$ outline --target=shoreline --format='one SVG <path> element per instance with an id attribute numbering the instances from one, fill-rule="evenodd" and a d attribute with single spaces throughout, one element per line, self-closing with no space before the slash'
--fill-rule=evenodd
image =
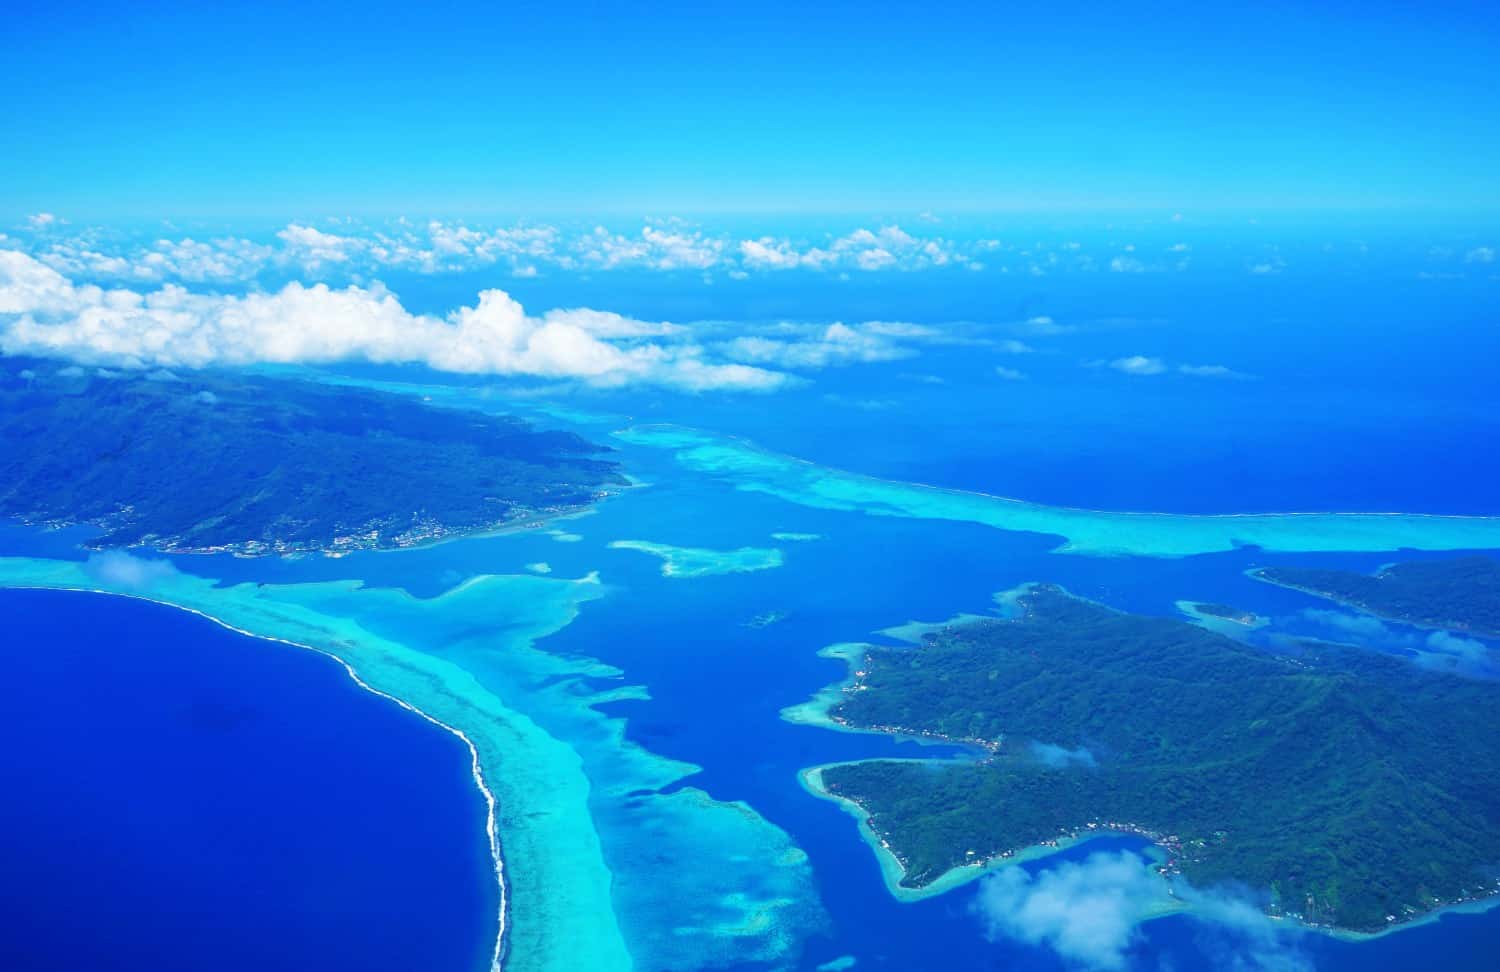
<path id="1" fill-rule="evenodd" d="M 484 778 L 477 747 L 465 733 L 395 696 L 373 687 L 361 678 L 352 663 L 332 652 L 315 646 L 271 635 L 261 634 L 241 628 L 205 611 L 142 594 L 85 587 L 44 586 L 28 584 L 4 585 L 0 587 L 13 590 L 55 591 L 103 595 L 151 603 L 197 616 L 232 632 L 255 639 L 289 646 L 313 652 L 336 661 L 360 689 L 393 703 L 433 725 L 459 738 L 469 750 L 471 761 L 471 775 L 486 804 L 486 827 L 499 895 L 499 906 L 496 937 L 490 965 L 492 972 L 500 972 L 506 949 L 506 934 L 509 912 L 509 890 L 505 879 L 503 857 L 498 833 L 497 800 Z"/>
<path id="2" fill-rule="evenodd" d="M 508 536 L 540 529 L 554 523 L 586 517 L 595 513 L 602 504 L 630 490 L 644 488 L 647 484 L 631 481 L 601 489 L 589 502 L 557 510 L 535 511 L 515 519 L 440 532 L 405 543 L 337 545 L 333 543 L 278 548 L 264 541 L 244 540 L 218 546 L 174 546 L 169 538 L 144 539 L 129 543 L 94 546 L 93 541 L 106 534 L 110 528 L 97 520 L 72 520 L 65 518 L 39 518 L 18 514 L 4 515 L 3 519 L 20 526 L 48 531 L 83 529 L 98 531 L 100 536 L 81 541 L 80 548 L 90 552 L 150 550 L 165 556 L 227 556 L 251 560 L 267 557 L 297 559 L 318 556 L 334 560 L 356 554 L 374 554 L 426 549 L 458 541 Z"/>
<path id="3" fill-rule="evenodd" d="M 1123 831 L 1099 829 L 1075 836 L 1063 835 L 1050 844 L 1031 844 L 1002 857 L 991 857 L 977 863 L 953 866 L 919 889 L 900 885 L 907 872 L 896 853 L 869 825 L 870 815 L 857 801 L 829 791 L 822 781 L 822 772 L 828 768 L 872 762 L 900 762 L 931 763 L 940 761 L 920 759 L 882 759 L 878 758 L 822 764 L 800 770 L 797 778 L 805 791 L 819 799 L 831 802 L 857 821 L 859 835 L 874 853 L 888 892 L 900 903 L 913 903 L 944 894 L 1006 867 L 1042 860 L 1102 837 L 1131 837 L 1148 840 L 1140 834 Z M 1500 891 L 1490 896 L 1445 904 L 1371 932 L 1309 922 L 1283 914 L 1264 913 L 1268 919 L 1305 933 L 1318 934 L 1337 941 L 1354 944 L 1376 941 L 1403 932 L 1433 924 L 1450 915 L 1479 915 L 1500 908 Z M 1179 914 L 1195 915 L 1194 905 L 1171 891 L 1171 881 L 1164 876 L 1162 880 L 1175 906 L 1152 909 L 1140 920 L 1147 921 Z M 1160 864 L 1164 852 L 1160 845 L 1148 841 L 1147 858 Z"/>
<path id="4" fill-rule="evenodd" d="M 1270 618 L 1249 612 L 1251 620 L 1246 621 L 1205 612 L 1199 609 L 1203 602 L 1185 599 L 1174 601 L 1174 607 L 1192 623 L 1207 630 L 1238 639 L 1250 633 L 1266 627 L 1270 622 Z"/>
<path id="5" fill-rule="evenodd" d="M 893 848 L 869 826 L 870 814 L 856 801 L 828 790 L 822 779 L 822 772 L 835 767 L 872 762 L 905 762 L 927 764 L 943 761 L 917 758 L 903 759 L 878 758 L 821 764 L 798 771 L 798 779 L 804 790 L 818 798 L 832 803 L 857 820 L 860 836 L 874 851 L 888 892 L 901 903 L 912 903 L 947 893 L 1006 867 L 1041 860 L 1102 837 L 1140 837 L 1133 833 L 1101 829 L 1076 837 L 1063 837 L 1051 844 L 1034 844 L 1015 850 L 1007 856 L 998 856 L 950 868 L 920 888 L 900 884 L 908 872 Z M 1187 908 L 1164 910 L 1161 917 Z M 1152 851 L 1160 851 L 1153 843 Z"/>
<path id="6" fill-rule="evenodd" d="M 857 666 L 867 650 L 880 647 L 866 643 L 850 642 L 827 646 L 817 652 L 818 657 L 842 660 L 846 664 L 847 674 L 843 680 L 825 686 L 804 702 L 784 707 L 779 712 L 779 718 L 787 723 L 853 734 L 882 736 L 898 742 L 909 742 L 925 746 L 945 746 L 977 756 L 989 755 L 989 748 L 978 742 L 930 735 L 918 732 L 862 727 L 838 721 L 829 715 L 831 708 L 843 699 L 846 689 L 855 685 Z"/>
<path id="7" fill-rule="evenodd" d="M 1265 576 L 1260 572 L 1268 568 L 1254 567 L 1242 572 L 1244 576 L 1264 584 L 1296 592 L 1379 619 L 1427 631 L 1438 631 L 1464 635 L 1487 640 L 1500 640 L 1500 632 L 1492 632 L 1487 629 L 1476 629 L 1459 626 L 1444 626 L 1429 622 L 1413 620 L 1378 611 L 1360 602 L 1344 599 L 1316 589 L 1276 580 Z"/>
<path id="8" fill-rule="evenodd" d="M 1131 837 L 1147 840 L 1152 858 L 1167 851 L 1144 834 L 1099 828 L 1078 834 L 1063 834 L 1049 844 L 1035 844 L 1016 849 L 1008 855 L 951 867 L 920 889 L 901 885 L 907 870 L 893 848 L 869 826 L 870 814 L 856 801 L 829 791 L 821 780 L 824 769 L 874 762 L 899 762 L 929 764 L 963 760 L 911 757 L 873 757 L 814 765 L 798 771 L 799 785 L 814 797 L 834 803 L 857 822 L 859 835 L 874 853 L 889 894 L 905 904 L 944 894 L 1008 865 L 1037 861 L 1104 836 Z M 857 667 L 867 651 L 877 647 L 868 643 L 850 642 L 833 644 L 819 650 L 816 655 L 845 662 L 845 678 L 818 689 L 809 699 L 780 710 L 785 722 L 849 733 L 881 735 L 898 740 L 911 739 L 931 745 L 973 746 L 950 739 L 935 739 L 836 722 L 828 713 L 857 681 Z M 1500 890 L 1485 897 L 1447 903 L 1371 932 L 1309 922 L 1282 914 L 1264 913 L 1272 920 L 1345 942 L 1373 941 L 1395 933 L 1435 922 L 1448 914 L 1480 914 L 1500 907 Z M 1025 616 L 1025 608 L 1017 602 L 1037 584 L 1028 582 L 995 595 L 996 602 L 1015 615 L 993 619 L 980 615 L 956 616 L 982 620 L 1017 620 Z M 1198 602 L 1178 601 L 1175 605 L 1197 623 L 1219 621 L 1247 633 L 1267 624 L 1263 617 L 1249 624 L 1183 609 Z M 1147 915 L 1145 920 L 1194 910 L 1184 901 L 1181 907 Z M 880 632 L 886 634 L 913 626 L 909 624 Z M 1262 579 L 1266 583 L 1297 590 L 1302 589 Z"/>

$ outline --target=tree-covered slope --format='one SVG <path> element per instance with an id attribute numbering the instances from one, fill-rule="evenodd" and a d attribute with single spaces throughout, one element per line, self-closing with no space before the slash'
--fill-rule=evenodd
<path id="1" fill-rule="evenodd" d="M 1469 895 L 1493 890 L 1500 858 L 1500 685 L 1425 671 L 1396 658 L 1352 648 L 1307 645 L 1298 655 L 1273 655 L 1187 623 L 1118 612 L 1038 586 L 1021 597 L 1022 618 L 959 624 L 931 634 L 916 648 L 872 648 L 834 716 L 853 725 L 918 731 L 1000 744 L 991 757 L 968 765 L 874 761 L 827 768 L 822 781 L 831 791 L 862 806 L 905 865 L 907 883 L 919 887 L 954 867 L 1109 823 L 1150 834 L 1172 851 L 1173 865 L 1197 883 L 1235 880 L 1272 891 L 1278 909 L 1343 927 L 1369 930 Z"/>
<path id="2" fill-rule="evenodd" d="M 596 457 L 603 450 L 571 433 L 540 431 L 515 418 L 429 406 L 399 395 L 297 381 L 215 374 L 117 373 L 13 358 L 0 361 L 0 514 L 36 521 L 96 524 L 105 530 L 97 545 L 153 544 L 168 550 L 231 549 L 247 553 L 389 547 L 500 525 L 535 514 L 576 508 L 591 502 L 602 489 L 623 482 L 615 463 Z"/>
<path id="3" fill-rule="evenodd" d="M 1295 567 L 1264 568 L 1251 573 L 1256 578 L 1359 607 L 1371 613 L 1408 623 L 1460 630 L 1500 637 L 1500 561 L 1482 555 L 1453 559 L 1409 562 L 1392 565 L 1373 575 L 1337 570 Z"/>

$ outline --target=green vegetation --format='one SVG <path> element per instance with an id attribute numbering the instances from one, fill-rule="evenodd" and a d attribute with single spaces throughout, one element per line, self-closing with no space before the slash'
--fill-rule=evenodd
<path id="1" fill-rule="evenodd" d="M 1488 557 L 1476 556 L 1449 560 L 1407 562 L 1390 566 L 1371 576 L 1345 571 L 1290 567 L 1266 568 L 1251 572 L 1255 578 L 1351 605 L 1367 612 L 1402 622 L 1500 637 L 1500 561 Z"/>
<path id="2" fill-rule="evenodd" d="M 971 763 L 874 761 L 828 767 L 822 777 L 830 792 L 859 804 L 904 865 L 906 886 L 924 887 L 948 869 L 1094 829 L 1135 831 L 1157 840 L 1171 855 L 1170 869 L 1201 885 L 1234 879 L 1272 892 L 1274 909 L 1312 921 L 1361 930 L 1379 929 L 1449 901 L 1494 891 L 1500 838 L 1500 685 L 1430 672 L 1378 652 L 1312 643 L 1293 654 L 1272 654 L 1181 621 L 1120 613 L 1040 585 L 1020 596 L 1020 619 L 968 621 L 929 633 L 916 648 L 870 648 L 831 716 L 852 725 L 985 743 L 987 756 Z"/>
<path id="3" fill-rule="evenodd" d="M 330 551 L 401 546 L 583 507 L 608 486 L 624 483 L 615 463 L 593 457 L 604 450 L 568 432 L 541 432 L 515 418 L 429 406 L 405 396 L 296 381 L 196 373 L 186 379 L 165 373 L 116 373 L 10 358 L 0 364 L 0 515 L 61 524 L 92 523 L 105 531 L 96 546 L 151 544 L 172 551 L 230 550 L 248 554 L 321 549 Z"/>
<path id="4" fill-rule="evenodd" d="M 1253 624 L 1257 619 L 1256 614 L 1229 605 L 1217 602 L 1193 602 L 1192 607 L 1200 614 L 1231 621 L 1242 624 Z"/>

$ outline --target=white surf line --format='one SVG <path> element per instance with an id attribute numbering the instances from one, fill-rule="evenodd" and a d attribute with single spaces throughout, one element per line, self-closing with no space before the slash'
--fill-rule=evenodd
<path id="1" fill-rule="evenodd" d="M 497 934 L 491 965 L 492 972 L 500 972 L 508 912 L 508 897 L 497 827 L 497 801 L 484 779 L 476 745 L 461 730 L 442 721 L 401 699 L 373 687 L 363 680 L 348 661 L 329 651 L 307 644 L 243 629 L 205 611 L 146 595 L 92 588 L 35 585 L 31 584 L 9 585 L 0 584 L 4 588 L 14 590 L 41 590 L 99 594 L 153 603 L 201 617 L 223 628 L 248 637 L 308 650 L 332 659 L 343 667 L 351 679 L 363 690 L 389 701 L 458 737 L 469 749 L 471 756 L 471 774 L 487 805 L 486 830 L 500 894 Z"/>

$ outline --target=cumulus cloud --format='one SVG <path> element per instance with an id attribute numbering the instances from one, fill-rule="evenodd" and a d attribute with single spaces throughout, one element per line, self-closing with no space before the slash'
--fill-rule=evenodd
<path id="1" fill-rule="evenodd" d="M 751 267 L 776 269 L 793 269 L 801 264 L 801 255 L 788 242 L 776 240 L 770 237 L 764 237 L 757 240 L 745 240 L 740 242 L 739 251 L 745 263 Z"/>
<path id="2" fill-rule="evenodd" d="M 1138 854 L 1123 852 L 1095 853 L 1080 862 L 1066 862 L 1033 875 L 1020 866 L 1007 867 L 984 879 L 974 905 L 991 940 L 1010 938 L 1034 945 L 1048 945 L 1067 961 L 1093 969 L 1123 969 L 1137 934 L 1136 925 L 1148 915 L 1151 903 L 1162 894 L 1161 880 Z"/>
<path id="3" fill-rule="evenodd" d="M 277 233 L 277 237 L 283 241 L 292 252 L 300 256 L 305 264 L 316 266 L 323 263 L 340 263 L 350 259 L 351 251 L 358 246 L 357 242 L 348 238 L 320 231 L 312 227 L 292 224 Z"/>
<path id="4" fill-rule="evenodd" d="M 133 592 L 144 592 L 156 586 L 159 582 L 175 576 L 178 572 L 173 564 L 166 560 L 149 559 L 136 556 L 124 551 L 106 551 L 90 554 L 82 568 L 87 576 L 99 583 Z"/>
<path id="5" fill-rule="evenodd" d="M 1165 363 L 1159 358 L 1137 355 L 1114 359 L 1107 363 L 1109 367 L 1126 374 L 1138 376 L 1150 376 L 1162 374 L 1167 370 Z"/>
<path id="6" fill-rule="evenodd" d="M 643 341 L 642 336 L 669 334 L 671 325 L 642 322 L 593 310 L 554 310 L 536 318 L 502 290 L 483 290 L 475 305 L 461 308 L 441 318 L 407 311 L 394 295 L 380 286 L 333 288 L 292 283 L 273 293 L 253 292 L 242 296 L 194 293 L 171 283 L 149 293 L 77 284 L 22 252 L 0 251 L 0 350 L 135 367 L 195 367 L 265 363 L 323 363 L 353 359 L 381 363 L 422 363 L 440 371 L 576 379 L 598 384 L 651 383 L 689 389 L 769 389 L 784 383 L 786 375 L 746 364 L 710 362 L 701 346 L 681 341 Z M 326 241 L 308 236 L 309 245 L 323 246 Z"/>
<path id="7" fill-rule="evenodd" d="M 1069 965 L 1090 970 L 1117 970 L 1129 967 L 1132 949 L 1140 942 L 1139 924 L 1152 914 L 1167 891 L 1165 881 L 1144 857 L 1128 851 L 1093 853 L 1081 861 L 1068 861 L 1034 874 L 1019 866 L 1007 867 L 983 879 L 972 907 L 990 940 L 1009 939 L 1051 948 Z M 1192 906 L 1193 918 L 1202 925 L 1201 946 L 1215 961 L 1214 967 L 1241 972 L 1308 972 L 1312 965 L 1299 948 L 1297 937 L 1275 925 L 1252 901 L 1227 890 L 1202 892 L 1179 881 L 1172 886 L 1177 896 Z"/>
<path id="8" fill-rule="evenodd" d="M 638 267 L 657 270 L 708 269 L 720 263 L 726 246 L 723 240 L 678 226 L 662 227 L 646 224 L 638 235 L 629 237 L 612 233 L 601 226 L 578 243 L 576 249 L 586 263 L 607 269 Z"/>
<path id="9" fill-rule="evenodd" d="M 495 267 L 521 278 L 547 271 L 722 271 L 737 279 L 756 272 L 796 270 L 852 274 L 954 268 L 984 270 L 993 258 L 992 272 L 1042 275 L 1061 270 L 1133 272 L 1186 269 L 1187 244 L 1169 246 L 1170 259 L 1144 264 L 1137 246 L 1091 255 L 1079 241 L 1018 243 L 986 238 L 951 239 L 935 234 L 937 220 L 919 216 L 912 231 L 892 223 L 802 239 L 772 233 L 751 238 L 699 228 L 674 218 L 654 220 L 632 228 L 596 226 L 583 231 L 542 224 L 490 226 L 439 220 L 366 223 L 352 219 L 292 222 L 262 241 L 239 238 L 141 240 L 108 230 L 63 231 L 66 221 L 39 213 L 25 224 L 31 253 L 63 273 L 95 279 L 243 282 L 264 273 L 283 281 L 290 274 L 326 281 L 360 281 L 389 269 L 425 274 L 470 272 Z M 1475 263 L 1489 248 L 1473 249 Z"/>
<path id="10" fill-rule="evenodd" d="M 740 242 L 737 250 L 746 267 L 775 270 L 844 268 L 864 271 L 895 270 L 914 270 L 969 263 L 950 242 L 938 237 L 927 238 L 915 236 L 895 225 L 888 225 L 875 230 L 860 228 L 821 245 L 799 244 L 785 238 L 766 236 Z"/>
<path id="11" fill-rule="evenodd" d="M 58 241 L 35 253 L 37 259 L 61 273 L 72 276 L 152 282 L 170 279 L 193 282 L 214 281 L 218 282 L 251 280 L 270 264 L 277 252 L 271 247 L 236 238 L 226 238 L 204 241 L 185 238 L 177 241 L 161 239 L 125 254 L 105 252 L 91 244 L 75 240 Z"/>

